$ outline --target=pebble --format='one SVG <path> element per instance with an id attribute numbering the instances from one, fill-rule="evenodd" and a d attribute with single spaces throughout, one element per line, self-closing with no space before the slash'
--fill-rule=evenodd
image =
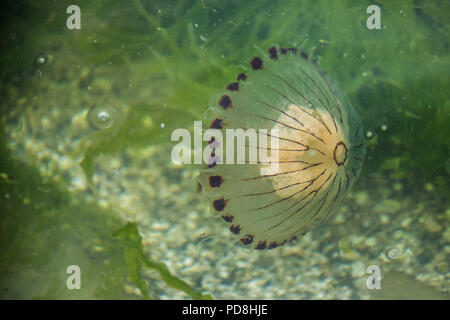
<path id="1" fill-rule="evenodd" d="M 365 243 L 366 246 L 371 247 L 375 246 L 377 243 L 377 241 L 375 237 L 369 237 L 371 238 L 367 238 L 364 243 Z"/>
<path id="2" fill-rule="evenodd" d="M 337 224 L 344 223 L 346 221 L 346 217 L 341 213 L 339 213 L 334 217 L 333 222 Z"/>
<path id="3" fill-rule="evenodd" d="M 391 219 L 390 219 L 389 215 L 385 214 L 381 214 L 380 216 L 380 220 L 381 224 L 385 225 L 389 224 Z"/>
<path id="4" fill-rule="evenodd" d="M 447 227 L 445 231 L 443 232 L 442 236 L 443 240 L 447 243 L 450 243 L 450 227 Z"/>
<path id="5" fill-rule="evenodd" d="M 436 266 L 436 270 L 441 274 L 447 274 L 449 271 L 449 267 L 447 262 L 443 261 L 441 262 L 439 262 Z"/>
<path id="6" fill-rule="evenodd" d="M 79 191 L 84 191 L 87 187 L 87 181 L 85 177 L 80 175 L 72 178 L 71 182 L 71 186 L 75 189 Z"/>
<path id="7" fill-rule="evenodd" d="M 441 232 L 443 228 L 442 227 L 433 217 L 427 217 L 425 221 L 425 226 L 426 230 L 432 233 L 436 233 Z"/>
<path id="8" fill-rule="evenodd" d="M 367 192 L 363 191 L 359 192 L 358 191 L 355 195 L 355 202 L 360 206 L 365 206 L 369 199 L 369 194 Z"/>
<path id="9" fill-rule="evenodd" d="M 389 213 L 394 213 L 400 210 L 401 206 L 401 204 L 399 201 L 391 199 L 385 199 L 376 204 L 374 208 L 374 211 L 378 213 L 386 213 L 391 214 Z"/>
<path id="10" fill-rule="evenodd" d="M 60 164 L 62 170 L 68 170 L 74 167 L 75 166 L 74 163 L 73 159 L 66 155 L 62 155 L 59 160 Z"/>
<path id="11" fill-rule="evenodd" d="M 401 223 L 401 227 L 407 229 L 410 225 L 413 220 L 413 218 L 411 217 L 407 217 L 403 219 Z"/>
<path id="12" fill-rule="evenodd" d="M 151 228 L 152 230 L 159 231 L 163 231 L 168 230 L 170 226 L 168 222 L 161 222 L 157 221 L 157 222 L 152 223 Z"/>
<path id="13" fill-rule="evenodd" d="M 50 126 L 50 121 L 48 117 L 42 117 L 41 120 L 41 124 L 43 128 L 48 129 Z"/>
<path id="14" fill-rule="evenodd" d="M 362 277 L 366 275 L 366 265 L 361 261 L 359 261 L 352 264 L 352 274 L 351 272 L 352 277 L 357 278 L 358 278 Z"/>

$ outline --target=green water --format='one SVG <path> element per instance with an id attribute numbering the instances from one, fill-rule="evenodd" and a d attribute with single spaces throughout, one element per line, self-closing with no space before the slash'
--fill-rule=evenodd
<path id="1" fill-rule="evenodd" d="M 416 248 L 411 257 L 387 268 L 409 275 L 395 285 L 401 294 L 387 297 L 420 298 L 406 289 L 425 285 L 438 296 L 448 300 L 449 289 L 450 234 L 449 223 L 450 155 L 449 38 L 450 4 L 446 1 L 225 1 L 140 1 L 123 2 L 103 1 L 80 1 L 81 30 L 67 30 L 66 3 L 25 1 L 8 5 L 1 13 L 1 55 L 0 224 L 0 298 L 5 299 L 118 299 L 190 297 L 199 298 L 207 291 L 219 299 L 228 297 L 222 290 L 195 277 L 185 276 L 164 252 L 164 241 L 181 255 L 177 259 L 189 259 L 189 241 L 183 246 L 148 236 L 141 247 L 116 236 L 127 222 L 137 220 L 138 231 L 146 235 L 147 225 L 169 217 L 169 221 L 186 220 L 202 199 L 196 192 L 195 167 L 180 168 L 170 165 L 170 133 L 177 128 L 193 129 L 193 121 L 202 119 L 205 109 L 214 102 L 213 96 L 234 80 L 251 58 L 272 45 L 302 47 L 316 57 L 321 68 L 327 71 L 347 94 L 364 124 L 368 149 L 361 176 L 342 212 L 347 212 L 345 238 L 339 232 L 339 220 L 330 223 L 331 236 L 327 241 L 335 244 L 353 264 L 383 263 L 375 252 L 384 252 L 385 230 L 402 231 L 407 235 L 398 245 L 405 252 L 408 246 Z M 146 200 L 131 177 L 121 188 L 123 193 L 134 191 L 142 206 L 118 207 L 117 192 L 105 193 L 101 186 L 112 182 L 115 169 L 136 172 L 147 170 L 159 180 L 147 180 L 148 184 L 167 181 L 167 188 Z M 352 281 L 333 273 L 340 261 L 328 265 L 333 276 L 325 298 L 345 299 L 367 298 L 367 290 L 353 290 L 350 296 L 338 296 Z M 360 233 L 367 238 L 375 238 L 380 248 L 369 254 L 352 239 L 352 230 L 362 230 L 359 223 L 368 217 L 381 221 L 378 228 Z M 105 106 L 114 112 L 113 123 L 100 129 L 88 121 L 88 111 L 97 106 Z M 258 254 L 258 267 L 285 259 L 288 274 L 299 274 L 301 270 L 289 270 L 292 257 L 303 254 L 275 250 L 265 257 Z M 66 267 L 77 264 L 82 271 L 81 290 L 67 290 Z M 381 30 L 368 30 L 366 8 L 375 2 L 381 9 Z M 235 278 L 227 278 L 222 285 L 233 291 L 239 281 L 239 271 Z M 195 220 L 195 233 L 200 235 L 208 220 Z M 120 167 L 108 164 L 108 174 L 101 167 L 112 159 L 119 159 Z M 219 249 L 220 243 L 205 241 L 207 250 Z M 191 199 L 173 211 L 171 204 L 186 198 Z M 319 290 L 299 298 L 321 298 Z M 212 237 L 232 240 L 230 232 Z M 192 188 L 180 188 L 186 180 L 191 180 Z M 412 199 L 417 199 L 417 204 L 401 206 Z M 281 293 L 269 297 L 275 299 L 286 298 Z M 392 186 L 392 195 L 382 191 Z M 264 299 L 255 292 L 251 297 Z"/>

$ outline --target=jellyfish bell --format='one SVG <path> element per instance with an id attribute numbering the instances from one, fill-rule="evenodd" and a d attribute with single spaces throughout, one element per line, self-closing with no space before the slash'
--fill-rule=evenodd
<path id="1" fill-rule="evenodd" d="M 343 92 L 333 82 L 304 52 L 295 48 L 283 48 L 271 47 L 266 54 L 252 59 L 248 70 L 237 77 L 237 81 L 228 85 L 225 92 L 218 95 L 215 105 L 210 108 L 208 123 L 216 129 L 223 131 L 228 129 L 263 130 L 269 138 L 264 143 L 261 134 L 258 140 L 244 139 L 246 161 L 242 164 L 231 161 L 213 162 L 206 165 L 200 174 L 199 181 L 205 194 L 209 198 L 213 211 L 221 216 L 229 226 L 230 231 L 238 236 L 243 245 L 262 250 L 275 248 L 299 237 L 315 226 L 325 221 L 337 210 L 359 174 L 365 154 L 365 146 L 361 121 Z M 234 139 L 223 134 L 223 146 L 234 143 Z M 257 163 L 250 163 L 250 154 L 257 152 L 259 156 Z M 261 151 L 267 151 L 269 162 L 261 158 Z"/>

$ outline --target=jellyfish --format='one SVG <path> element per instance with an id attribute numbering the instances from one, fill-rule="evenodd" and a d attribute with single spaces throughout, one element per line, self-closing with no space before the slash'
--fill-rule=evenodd
<path id="1" fill-rule="evenodd" d="M 213 137 L 209 142 L 211 153 L 210 161 L 202 167 L 199 177 L 199 182 L 211 205 L 212 211 L 223 218 L 231 232 L 238 236 L 241 243 L 258 250 L 272 249 L 299 238 L 314 227 L 324 222 L 337 211 L 345 197 L 360 173 L 366 150 L 361 120 L 344 94 L 308 54 L 296 48 L 281 48 L 273 46 L 267 52 L 253 58 L 244 73 L 239 74 L 236 81 L 227 85 L 225 91 L 219 94 L 208 110 L 206 118 L 210 127 L 220 131 L 223 137 L 220 142 Z M 259 159 L 252 163 L 248 160 L 238 163 L 222 160 L 215 153 L 220 146 L 230 144 L 230 139 L 226 134 L 226 129 L 258 130 L 268 137 L 265 145 L 246 138 L 243 143 L 246 154 L 250 155 L 264 148 L 268 154 L 277 154 L 277 158 L 270 157 L 270 162 Z"/>

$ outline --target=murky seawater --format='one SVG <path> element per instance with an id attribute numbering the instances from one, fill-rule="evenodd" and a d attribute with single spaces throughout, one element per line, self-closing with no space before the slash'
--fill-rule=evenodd
<path id="1" fill-rule="evenodd" d="M 3 14 L 0 164 L 0 298 L 5 299 L 186 299 L 191 298 L 250 299 L 450 299 L 450 210 L 448 203 L 450 164 L 450 130 L 448 2 L 387 1 L 367 14 L 367 6 L 349 1 L 187 1 L 140 1 L 126 2 L 81 1 L 68 15 L 66 3 L 28 2 L 12 5 Z M 281 160 L 292 161 L 275 169 L 249 164 L 205 170 L 214 163 L 189 164 L 174 161 L 174 148 L 182 139 L 174 131 L 191 138 L 181 154 L 193 162 L 213 140 L 201 136 L 208 128 L 281 129 Z M 201 121 L 202 130 L 197 137 L 195 121 Z M 291 178 L 283 179 L 292 171 L 298 172 Z M 366 152 L 352 150 L 364 146 Z"/>

